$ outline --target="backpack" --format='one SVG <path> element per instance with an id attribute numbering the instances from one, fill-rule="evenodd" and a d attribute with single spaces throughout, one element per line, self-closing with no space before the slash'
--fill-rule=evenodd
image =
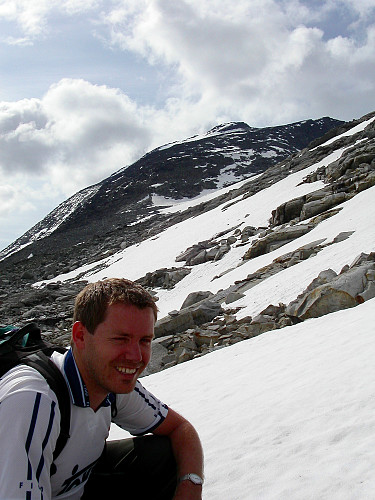
<path id="1" fill-rule="evenodd" d="M 10 369 L 20 364 L 24 364 L 35 369 L 43 375 L 50 387 L 57 397 L 61 416 L 60 432 L 53 455 L 54 462 L 63 449 L 69 437 L 70 425 L 70 396 L 68 388 L 63 375 L 57 367 L 49 358 L 54 351 L 65 353 L 65 349 L 47 342 L 42 339 L 40 330 L 35 323 L 30 323 L 21 328 L 16 328 L 12 326 L 8 326 L 0 328 L 0 377 L 4 375 Z M 52 464 L 51 471 L 51 476 L 54 472 L 54 464 Z"/>

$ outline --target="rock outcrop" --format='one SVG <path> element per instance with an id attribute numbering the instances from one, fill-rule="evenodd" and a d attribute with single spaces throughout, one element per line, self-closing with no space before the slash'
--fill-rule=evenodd
<path id="1" fill-rule="evenodd" d="M 367 254 L 362 253 L 349 265 L 345 266 L 339 274 L 330 269 L 321 272 L 298 297 L 287 305 L 281 303 L 277 305 L 271 304 L 254 317 L 247 316 L 237 321 L 236 316 L 240 308 L 220 308 L 220 298 L 210 295 L 210 308 L 213 318 L 209 321 L 203 321 L 203 316 L 194 316 L 191 309 L 185 308 L 172 313 L 158 322 L 156 328 L 157 336 L 155 353 L 156 358 L 152 367 L 147 373 L 152 373 L 203 355 L 213 351 L 262 334 L 269 331 L 276 330 L 313 318 L 325 315 L 340 310 L 356 306 L 366 300 L 375 297 L 375 253 Z M 200 303 L 203 308 L 206 301 L 202 300 L 196 307 L 198 311 Z M 216 307 L 216 315 L 213 305 L 215 300 L 219 301 Z M 160 344 L 164 348 L 161 353 Z"/>

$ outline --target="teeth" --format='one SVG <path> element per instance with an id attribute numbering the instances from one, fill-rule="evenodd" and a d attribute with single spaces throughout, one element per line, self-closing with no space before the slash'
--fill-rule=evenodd
<path id="1" fill-rule="evenodd" d="M 124 367 L 118 367 L 120 366 L 116 367 L 117 370 L 122 373 L 127 374 L 134 374 L 136 371 L 136 369 L 132 369 Z"/>

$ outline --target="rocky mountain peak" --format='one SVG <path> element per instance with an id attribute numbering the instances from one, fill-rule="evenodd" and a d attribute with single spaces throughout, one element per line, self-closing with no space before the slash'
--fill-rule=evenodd
<path id="1" fill-rule="evenodd" d="M 249 125 L 244 122 L 229 122 L 224 124 L 218 125 L 209 130 L 205 135 L 208 136 L 215 134 L 229 133 L 236 132 L 236 133 L 240 132 L 245 133 L 249 131 L 256 130 L 258 129 L 256 128 L 250 127 Z"/>
<path id="2" fill-rule="evenodd" d="M 206 134 L 156 148 L 131 165 L 116 172 L 100 183 L 82 190 L 60 205 L 46 217 L 7 248 L 0 253 L 0 257 L 12 263 L 23 261 L 31 254 L 42 259 L 43 254 L 48 254 L 50 260 L 61 263 L 64 268 L 76 253 L 87 259 L 95 258 L 109 239 L 108 251 L 114 250 L 119 239 L 130 244 L 141 240 L 155 221 L 164 218 L 160 213 L 160 206 L 165 206 L 170 201 L 199 196 L 204 191 L 217 189 L 262 172 L 305 147 L 311 142 L 335 127 L 345 125 L 340 121 L 325 117 L 318 120 L 309 120 L 275 127 L 253 128 L 242 122 L 235 122 L 216 126 Z"/>

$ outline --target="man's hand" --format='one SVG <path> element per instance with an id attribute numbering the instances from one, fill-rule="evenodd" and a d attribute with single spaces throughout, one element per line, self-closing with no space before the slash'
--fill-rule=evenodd
<path id="1" fill-rule="evenodd" d="M 202 485 L 197 485 L 188 480 L 179 483 L 175 493 L 174 500 L 202 500 Z"/>

